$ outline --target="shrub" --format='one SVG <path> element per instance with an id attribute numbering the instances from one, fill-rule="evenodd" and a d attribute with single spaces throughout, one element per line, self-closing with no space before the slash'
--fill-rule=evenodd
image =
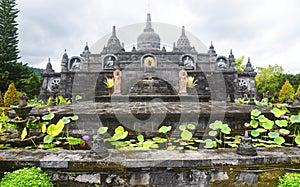
<path id="1" fill-rule="evenodd" d="M 296 92 L 299 97 L 300 95 L 300 83 Z"/>
<path id="2" fill-rule="evenodd" d="M 286 80 L 281 89 L 279 93 L 279 101 L 282 102 L 287 99 L 289 99 L 293 100 L 294 93 L 294 89 L 288 80 Z"/>
<path id="3" fill-rule="evenodd" d="M 287 174 L 281 178 L 280 177 L 278 187 L 299 187 L 300 185 L 300 174 L 293 173 L 289 173 Z"/>
<path id="4" fill-rule="evenodd" d="M 53 183 L 52 183 L 50 178 L 47 173 L 43 172 L 40 168 L 32 167 L 30 168 L 25 168 L 13 171 L 13 172 L 5 174 L 0 183 L 0 187 L 53 187 Z"/>
<path id="5" fill-rule="evenodd" d="M 18 104 L 20 99 L 19 98 L 18 92 L 17 91 L 14 85 L 14 83 L 11 83 L 8 88 L 6 92 L 5 91 L 4 100 L 4 106 L 9 107 L 11 106 L 9 105 L 16 105 Z"/>

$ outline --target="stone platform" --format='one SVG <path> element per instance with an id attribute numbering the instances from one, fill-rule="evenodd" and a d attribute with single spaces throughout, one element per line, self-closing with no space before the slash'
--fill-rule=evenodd
<path id="1" fill-rule="evenodd" d="M 275 171 L 280 172 L 280 176 L 287 172 L 296 172 L 300 170 L 300 148 L 283 148 L 271 149 L 257 148 L 258 156 L 245 156 L 237 155 L 235 149 L 223 149 L 213 150 L 201 149 L 198 151 L 170 151 L 166 150 L 132 151 L 125 151 L 109 150 L 110 157 L 102 159 L 96 159 L 90 155 L 89 151 L 79 150 L 68 150 L 54 151 L 38 150 L 34 151 L 4 150 L 0 150 L 0 173 L 11 171 L 24 167 L 37 166 L 49 172 L 56 186 L 95 186 L 95 184 L 102 186 L 189 186 L 195 187 L 219 186 L 220 180 L 231 186 L 241 186 L 245 185 L 264 186 L 269 186 L 266 182 L 276 181 L 278 176 L 274 176 L 269 179 L 261 178 L 261 175 Z"/>
<path id="2" fill-rule="evenodd" d="M 150 135 L 157 132 L 161 125 L 171 125 L 174 131 L 180 124 L 185 124 L 192 123 L 196 125 L 196 132 L 200 136 L 205 132 L 209 124 L 217 120 L 220 120 L 228 124 L 236 133 L 244 134 L 244 123 L 250 121 L 250 114 L 253 109 L 259 109 L 265 116 L 272 118 L 273 115 L 270 112 L 271 108 L 267 107 L 261 107 L 253 105 L 243 105 L 234 103 L 213 101 L 207 102 L 155 102 L 158 100 L 154 100 L 154 102 L 92 102 L 90 101 L 74 103 L 70 105 L 62 105 L 40 108 L 34 108 L 30 114 L 36 116 L 41 116 L 47 113 L 49 107 L 52 112 L 56 114 L 56 118 L 58 119 L 64 116 L 78 115 L 79 119 L 76 123 L 76 128 L 84 131 L 97 129 L 101 126 L 105 126 L 113 129 L 121 124 L 131 130 Z"/>

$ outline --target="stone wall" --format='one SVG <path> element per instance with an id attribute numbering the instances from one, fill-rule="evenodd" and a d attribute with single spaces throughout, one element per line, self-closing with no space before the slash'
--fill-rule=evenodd
<path id="1" fill-rule="evenodd" d="M 230 186 L 237 187 L 250 186 L 257 187 L 261 186 L 268 187 L 275 187 L 280 177 L 287 172 L 295 172 L 300 170 L 300 152 L 298 148 L 286 148 L 268 149 L 258 148 L 258 156 L 243 156 L 237 155 L 235 149 L 212 150 L 203 149 L 196 151 L 169 151 L 165 150 L 141 151 L 121 151 L 113 150 L 109 151 L 109 157 L 102 159 L 97 159 L 90 155 L 90 151 L 76 150 L 49 151 L 43 150 L 30 151 L 28 150 L 1 150 L 0 155 L 2 159 L 0 163 L 0 179 L 5 172 L 12 171 L 19 168 L 35 166 L 39 167 L 48 172 L 56 186 L 115 186 L 155 186 L 157 187 L 170 186 L 180 187 L 185 186 L 199 187 L 218 186 Z"/>

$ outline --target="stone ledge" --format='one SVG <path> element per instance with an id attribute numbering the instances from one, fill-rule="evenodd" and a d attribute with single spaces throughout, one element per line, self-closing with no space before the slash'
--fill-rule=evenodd
<path id="1" fill-rule="evenodd" d="M 76 171 L 112 169 L 128 169 L 157 168 L 187 169 L 197 168 L 214 169 L 227 167 L 252 168 L 250 167 L 256 168 L 258 164 L 262 167 L 290 165 L 294 167 L 299 167 L 300 149 L 298 148 L 287 148 L 269 149 L 257 148 L 258 156 L 243 156 L 236 154 L 236 149 L 207 150 L 193 151 L 188 150 L 183 152 L 177 151 L 160 150 L 142 151 L 123 151 L 111 150 L 109 157 L 102 159 L 96 159 L 91 156 L 89 151 L 85 150 L 62 150 L 58 151 L 38 150 L 25 150 L 21 151 L 17 150 L 1 150 L 0 155 L 2 159 L 0 162 L 0 171 L 4 172 L 12 169 L 27 166 L 36 166 L 44 168 L 52 168 Z"/>

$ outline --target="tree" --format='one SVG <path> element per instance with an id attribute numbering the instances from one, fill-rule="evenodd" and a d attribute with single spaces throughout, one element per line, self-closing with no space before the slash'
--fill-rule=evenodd
<path id="1" fill-rule="evenodd" d="M 283 69 L 282 67 L 278 65 L 274 65 L 274 66 L 269 65 L 267 68 L 261 67 L 257 67 L 257 76 L 255 77 L 256 83 L 257 91 L 260 97 L 264 97 L 263 96 L 274 98 L 272 97 L 278 96 L 280 88 L 281 88 L 280 79 L 281 74 L 283 74 Z"/>
<path id="2" fill-rule="evenodd" d="M 296 92 L 297 95 L 300 96 L 300 83 Z"/>
<path id="3" fill-rule="evenodd" d="M 284 102 L 286 99 L 290 99 L 293 100 L 294 96 L 294 89 L 293 87 L 288 80 L 286 80 L 281 89 L 279 93 L 279 100 L 280 102 Z"/>
<path id="4" fill-rule="evenodd" d="M 18 104 L 20 99 L 17 91 L 14 85 L 14 83 L 11 83 L 8 88 L 9 89 L 5 92 L 4 99 L 4 106 L 6 107 L 10 107 L 10 105 L 16 105 Z"/>
<path id="5" fill-rule="evenodd" d="M 243 72 L 244 68 L 245 70 L 246 64 L 243 64 L 243 61 L 245 57 L 244 55 L 239 58 L 235 59 L 236 66 L 236 70 L 239 72 Z"/>
<path id="6" fill-rule="evenodd" d="M 18 14 L 19 10 L 15 8 L 16 6 L 16 0 L 1 0 L 0 3 L 0 34 L 1 32 L 0 39 L 0 62 L 11 62 L 15 63 L 20 57 L 19 58 L 18 41 L 18 29 L 17 27 L 18 25 L 16 21 Z"/>

